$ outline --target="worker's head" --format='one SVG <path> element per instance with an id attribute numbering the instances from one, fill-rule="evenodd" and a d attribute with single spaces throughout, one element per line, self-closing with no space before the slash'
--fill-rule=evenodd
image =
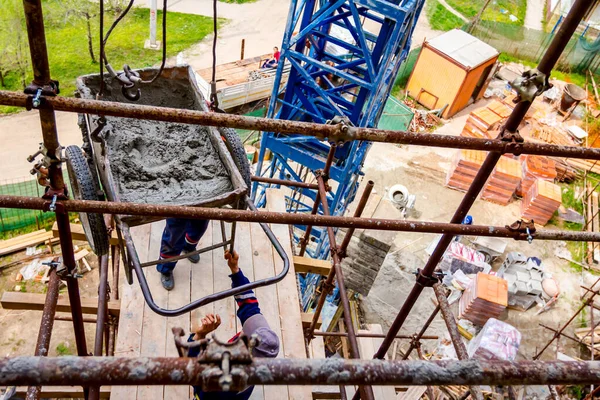
<path id="1" fill-rule="evenodd" d="M 259 344 L 253 350 L 253 356 L 260 357 L 275 358 L 279 351 L 280 342 L 278 337 L 273 330 L 271 330 L 268 323 L 262 314 L 255 314 L 246 320 L 242 328 L 245 335 L 249 337 L 256 333 L 259 339 Z"/>
<path id="2" fill-rule="evenodd" d="M 278 47 L 274 47 L 273 50 L 274 54 L 275 53 L 279 51 Z"/>

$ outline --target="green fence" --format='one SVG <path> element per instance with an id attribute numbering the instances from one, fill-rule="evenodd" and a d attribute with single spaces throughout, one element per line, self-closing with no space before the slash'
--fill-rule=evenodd
<path id="1" fill-rule="evenodd" d="M 0 208 L 0 233 L 4 233 L 27 228 L 35 229 L 39 229 L 47 222 L 54 219 L 54 214 L 49 212 L 45 212 L 38 210 L 14 209 Z M 44 192 L 44 188 L 38 184 L 36 180 L 31 178 L 22 179 L 6 180 L 0 181 L 0 195 L 28 196 L 31 197 L 41 197 Z M 65 172 L 65 181 L 68 185 L 68 178 Z"/>

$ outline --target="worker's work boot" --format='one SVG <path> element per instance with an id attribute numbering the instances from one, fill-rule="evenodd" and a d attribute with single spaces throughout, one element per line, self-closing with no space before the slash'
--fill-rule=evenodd
<path id="1" fill-rule="evenodd" d="M 164 288 L 169 291 L 173 289 L 174 287 L 174 277 L 172 272 L 167 272 L 169 273 L 161 273 L 161 283 Z"/>
<path id="2" fill-rule="evenodd" d="M 196 264 L 197 263 L 200 261 L 200 255 L 198 254 L 192 254 L 187 257 L 189 261 Z M 197 250 L 186 251 L 188 250 L 183 249 L 184 254 L 193 252 Z"/>

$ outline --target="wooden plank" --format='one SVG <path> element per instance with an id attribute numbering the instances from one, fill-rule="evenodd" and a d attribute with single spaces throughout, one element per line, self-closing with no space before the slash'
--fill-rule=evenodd
<path id="1" fill-rule="evenodd" d="M 226 342 L 235 335 L 238 331 L 235 300 L 232 296 L 218 301 L 214 303 L 214 313 L 221 316 L 221 325 L 216 332 L 217 337 L 221 340 Z M 213 282 L 214 280 L 214 289 L 215 293 L 231 288 L 231 281 L 229 277 L 230 271 L 224 258 L 224 251 L 222 247 L 212 252 L 214 271 Z M 212 225 L 213 243 L 217 243 L 222 242 L 222 235 L 219 221 L 212 221 Z M 225 224 L 226 233 L 230 228 L 231 224 Z"/>
<path id="2" fill-rule="evenodd" d="M 302 325 L 303 330 L 310 327 L 314 314 L 315 313 L 301 313 L 301 317 Z M 316 330 L 320 328 L 322 324 L 322 320 L 320 315 L 317 321 L 316 328 Z"/>
<path id="3" fill-rule="evenodd" d="M 191 273 L 191 286 L 193 289 L 190 294 L 191 301 L 193 301 L 214 293 L 213 274 L 213 252 L 201 253 L 199 263 L 192 268 Z M 191 330 L 194 331 L 200 326 L 201 319 L 207 315 L 214 312 L 214 303 L 212 303 L 192 311 L 191 316 Z M 207 247 L 213 245 L 212 223 L 209 223 L 206 231 L 203 237 L 199 240 L 198 248 Z M 221 251 L 220 248 L 214 251 Z"/>
<path id="4" fill-rule="evenodd" d="M 175 309 L 190 303 L 191 295 L 191 290 L 190 285 L 192 268 L 196 268 L 198 264 L 193 264 L 187 259 L 183 259 L 178 261 L 173 273 L 176 286 L 173 290 L 168 292 L 168 309 Z M 172 328 L 175 327 L 182 328 L 186 333 L 190 331 L 191 314 L 187 313 L 176 317 L 166 318 L 165 347 L 165 355 L 168 357 L 178 357 L 178 353 L 174 343 Z M 188 398 L 190 391 L 190 387 L 179 385 L 164 386 L 164 393 L 163 398 L 167 400 L 179 400 Z"/>
<path id="5" fill-rule="evenodd" d="M 291 242 L 289 226 L 280 224 L 274 224 L 270 227 L 290 259 L 290 268 L 288 273 L 284 279 L 277 284 L 280 315 L 286 315 L 281 321 L 282 337 L 284 345 L 284 358 L 306 358 L 306 351 L 301 319 L 300 314 L 301 313 L 296 274 L 293 263 L 291 260 L 293 254 L 291 246 Z M 284 193 L 280 190 L 276 189 L 267 189 L 267 208 L 269 211 L 286 212 Z M 305 399 L 311 397 L 312 390 L 310 386 L 289 386 L 289 399 Z M 283 269 L 283 262 L 279 256 L 274 250 L 273 257 L 275 265 L 275 272 L 278 273 Z"/>
<path id="6" fill-rule="evenodd" d="M 252 261 L 254 268 L 254 280 L 263 279 L 274 276 L 275 270 L 272 247 L 259 224 L 251 224 L 250 228 L 253 252 L 252 257 Z M 280 312 L 278 304 L 278 291 L 275 285 L 263 287 L 255 289 L 255 293 L 259 302 L 261 312 L 267 320 L 271 328 L 280 339 L 280 350 L 277 358 L 284 358 L 285 346 L 282 335 Z M 267 400 L 272 400 L 288 398 L 289 395 L 287 386 L 274 386 L 270 385 L 263 388 L 264 398 Z"/>
<path id="7" fill-rule="evenodd" d="M 70 224 L 71 232 L 71 236 L 73 240 L 82 241 L 87 241 L 83 228 L 81 224 L 76 224 L 72 223 Z M 112 245 L 119 245 L 119 241 L 118 236 L 114 229 L 108 242 Z M 52 227 L 52 233 L 53 237 L 58 238 L 59 236 L 58 227 L 56 221 Z M 132 230 L 133 233 L 133 227 Z"/>
<path id="8" fill-rule="evenodd" d="M 77 398 L 84 398 L 83 388 L 75 386 L 57 386 L 53 387 L 49 386 L 41 387 L 40 398 L 56 399 Z M 108 399 L 111 395 L 111 386 L 102 386 L 100 389 L 100 399 Z M 25 398 L 27 391 L 27 386 L 16 387 L 15 398 Z"/>
<path id="9" fill-rule="evenodd" d="M 400 393 L 396 396 L 396 400 L 420 400 L 427 390 L 427 386 L 410 386 L 406 392 Z"/>
<path id="10" fill-rule="evenodd" d="M 4 240 L 0 241 L 0 249 L 10 247 L 16 244 L 19 244 L 41 234 L 46 233 L 46 230 L 42 229 L 36 231 L 24 234 Z"/>
<path id="11" fill-rule="evenodd" d="M 393 386 L 373 386 L 373 391 L 381 394 L 379 396 L 375 395 L 375 399 L 391 400 L 395 399 L 396 395 Z M 383 338 L 367 338 L 370 339 L 370 346 L 372 346 L 372 350 L 370 347 L 366 352 L 361 349 L 361 359 L 371 359 L 376 350 L 379 348 L 383 341 Z M 367 332 L 372 333 L 381 334 L 383 333 L 381 325 L 377 324 L 369 324 Z M 360 340 L 364 338 L 358 338 L 360 348 Z M 358 332 L 362 332 L 359 329 Z M 366 344 L 369 345 L 368 341 Z"/>
<path id="12" fill-rule="evenodd" d="M 147 304 L 144 304 L 144 312 L 142 324 L 142 338 L 140 356 L 145 357 L 166 357 L 167 318 L 159 315 L 152 311 Z M 155 303 L 160 307 L 166 308 L 168 305 L 168 291 L 163 288 L 160 279 L 160 273 L 154 268 L 145 268 L 144 272 Z M 148 251 L 148 258 L 157 258 L 160 251 L 160 243 L 165 221 L 152 223 Z M 144 386 L 138 386 L 137 394 L 137 398 L 142 400 L 163 398 L 164 392 L 164 386 L 154 386 L 146 385 Z M 179 286 L 185 285 L 189 286 L 189 282 L 175 282 L 174 290 L 180 290 Z"/>
<path id="13" fill-rule="evenodd" d="M 4 309 L 19 310 L 33 310 L 42 311 L 46 296 L 45 294 L 40 294 L 17 292 L 5 291 L 0 300 L 0 304 Z M 81 298 L 82 310 L 84 314 L 97 314 L 97 298 Z M 71 308 L 67 294 L 59 295 L 56 312 L 70 312 Z M 120 309 L 120 300 L 113 300 L 108 302 L 109 313 L 119 317 Z"/>
<path id="14" fill-rule="evenodd" d="M 243 222 L 241 223 L 237 223 L 236 232 L 235 248 L 234 249 L 239 255 L 239 265 L 245 275 L 250 281 L 256 281 L 255 268 L 253 260 L 253 253 L 251 227 L 249 223 Z M 264 386 L 260 385 L 254 387 L 250 400 L 264 400 L 265 396 L 264 391 Z M 261 311 L 265 315 L 259 294 L 255 289 Z"/>
<path id="15" fill-rule="evenodd" d="M 134 277 L 134 283 L 129 285 L 122 274 L 121 280 L 122 284 L 119 292 L 121 297 L 121 314 L 119 321 L 115 347 L 115 356 L 120 357 L 139 357 L 141 352 L 142 324 L 144 307 L 141 306 L 144 301 L 138 280 Z M 148 259 L 148 255 L 149 239 L 151 230 L 151 225 L 148 224 L 132 228 L 131 231 L 137 254 L 142 262 Z M 113 386 L 111 393 L 111 397 L 116 400 L 125 399 L 136 399 L 137 386 Z"/>
<path id="16" fill-rule="evenodd" d="M 296 273 L 310 273 L 319 274 L 324 276 L 328 275 L 331 269 L 331 262 L 326 260 L 314 259 L 306 257 L 297 256 L 293 256 L 293 260 L 294 266 Z"/>
<path id="17" fill-rule="evenodd" d="M 593 232 L 600 232 L 600 225 L 599 212 L 598 214 L 599 208 L 599 199 L 598 192 L 594 191 L 591 197 L 592 206 L 593 226 Z M 598 262 L 598 245 L 595 241 L 593 244 L 593 254 L 592 254 L 594 261 Z"/>
<path id="18" fill-rule="evenodd" d="M 0 256 L 2 256 L 23 250 L 27 248 L 27 247 L 36 246 L 46 241 L 52 237 L 52 232 L 44 232 L 39 234 L 29 237 L 25 240 L 11 245 L 0 248 Z"/>

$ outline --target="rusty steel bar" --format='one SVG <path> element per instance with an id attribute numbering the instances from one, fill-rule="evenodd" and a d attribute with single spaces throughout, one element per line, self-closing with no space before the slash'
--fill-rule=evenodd
<path id="1" fill-rule="evenodd" d="M 280 185 L 302 188 L 317 190 L 318 189 L 318 185 L 305 182 L 300 182 L 266 177 L 256 176 L 252 176 L 250 181 Z"/>
<path id="2" fill-rule="evenodd" d="M 374 182 L 371 180 L 369 180 L 361 197 L 353 216 L 356 217 L 361 217 L 363 211 L 367 203 L 374 186 Z M 339 248 L 339 251 L 342 257 L 345 257 L 347 248 L 355 231 L 355 228 L 349 228 L 345 235 L 343 240 Z"/>
<path id="3" fill-rule="evenodd" d="M 331 337 L 348 337 L 347 333 L 337 332 L 332 332 L 314 331 L 313 334 L 314 336 Z M 357 333 L 355 336 L 359 338 L 361 337 L 368 338 L 382 338 L 386 336 L 384 334 L 368 333 Z M 413 339 L 415 335 L 398 335 L 394 338 L 399 339 Z M 437 336 L 422 336 L 421 339 L 426 340 L 436 340 L 440 338 Z"/>
<path id="4" fill-rule="evenodd" d="M 445 323 L 458 358 L 460 360 L 468 360 L 469 358 L 466 347 L 458 330 L 456 320 L 450 308 L 450 304 L 448 302 L 446 290 L 442 284 L 438 282 L 433 285 L 433 289 L 436 296 L 442 317 Z M 477 400 L 483 400 L 483 394 L 479 386 L 475 385 L 471 385 L 469 390 L 473 398 Z"/>
<path id="5" fill-rule="evenodd" d="M 307 246 L 309 242 L 311 233 L 313 226 L 311 225 L 307 225 L 303 238 L 299 240 L 300 246 L 299 256 L 304 256 Z M 324 169 L 328 174 L 333 161 L 336 148 L 337 148 L 335 144 L 332 144 L 329 150 Z M 319 190 L 318 184 L 317 184 L 315 200 L 310 214 L 315 216 L 318 212 L 319 206 L 322 201 Z M 328 199 L 325 197 L 325 202 Z M 326 177 L 325 173 L 323 173 Z"/>
<path id="6" fill-rule="evenodd" d="M 554 331 L 554 336 L 546 344 L 537 354 L 533 356 L 533 360 L 537 360 L 543 353 L 563 332 L 570 324 L 581 312 L 583 310 L 592 303 L 595 296 L 600 292 L 594 291 L 591 296 L 584 301 L 580 307 L 572 316 L 558 331 Z M 594 284 L 592 287 L 596 285 Z"/>
<path id="7" fill-rule="evenodd" d="M 411 353 L 416 347 L 417 344 L 420 340 L 425 338 L 424 334 L 437 315 L 440 310 L 440 306 L 438 304 L 432 312 L 428 319 L 422 327 L 421 330 L 414 338 L 406 352 L 404 354 L 402 359 L 407 360 Z"/>
<path id="8" fill-rule="evenodd" d="M 327 231 L 333 267 L 330 272 L 326 281 L 323 292 L 319 299 L 319 303 L 324 303 L 327 294 L 335 277 L 339 292 L 340 300 L 343 310 L 343 317 L 346 328 L 351 358 L 356 359 L 360 359 L 360 354 L 359 347 L 353 323 L 341 265 L 341 260 L 336 242 L 335 233 L 332 227 L 327 227 Z M 317 175 L 317 181 L 324 215 L 330 215 L 329 206 L 327 200 L 325 177 L 325 171 L 323 175 Z M 371 386 L 360 386 L 357 392 L 363 396 L 367 400 L 374 400 L 374 394 Z M 318 315 L 316 309 L 307 334 L 309 341 L 322 309 L 322 306 Z M 332 160 L 335 146 L 332 146 L 326 165 L 326 171 Z"/>
<path id="9" fill-rule="evenodd" d="M 593 3 L 586 0 L 576 0 L 556 35 L 553 39 L 548 49 L 540 61 L 537 68 L 540 73 L 549 77 L 556 61 L 566 46 L 586 12 Z M 487 156 L 481 167 L 451 219 L 451 224 L 460 224 L 469 211 L 502 155 L 502 151 L 494 149 Z M 391 345 L 393 338 L 401 328 L 421 293 L 424 287 L 423 282 L 418 279 L 405 301 L 391 326 L 387 336 L 374 356 L 376 358 L 383 358 Z M 506 137 L 505 144 L 526 147 L 529 143 L 517 143 L 518 129 L 531 105 L 531 101 L 521 101 L 515 107 L 502 128 L 501 136 Z M 432 275 L 434 271 L 454 237 L 452 233 L 447 233 L 442 236 L 423 269 L 422 276 L 425 280 Z"/>
<path id="10" fill-rule="evenodd" d="M 109 255 L 106 254 L 99 257 L 99 275 L 98 298 L 97 320 L 93 353 L 94 356 L 103 356 L 103 342 L 105 333 L 107 314 L 108 316 L 108 295 L 109 291 L 108 280 L 108 273 Z M 100 396 L 100 386 L 94 386 L 89 388 L 89 400 L 98 400 Z"/>
<path id="11" fill-rule="evenodd" d="M 69 315 L 56 315 L 54 318 L 55 321 L 61 321 L 72 322 L 72 317 Z M 83 317 L 83 322 L 86 323 L 91 323 L 96 324 L 98 320 L 94 317 Z"/>
<path id="12" fill-rule="evenodd" d="M 479 236 L 510 238 L 517 240 L 527 240 L 526 233 L 514 231 L 506 227 L 479 225 L 463 225 L 459 223 L 444 223 L 404 220 L 348 217 L 325 215 L 295 214 L 291 213 L 194 207 L 115 202 L 82 200 L 66 200 L 56 202 L 69 212 L 154 216 L 158 217 L 203 219 L 244 222 L 249 222 L 320 226 L 331 227 L 411 232 Z M 531 236 L 537 240 L 584 241 L 600 242 L 600 233 L 593 232 L 560 231 L 554 230 L 538 230 Z M 49 202 L 43 199 L 33 197 L 0 195 L 0 207 L 9 208 L 47 210 Z"/>
<path id="13" fill-rule="evenodd" d="M 239 115 L 207 112 L 104 101 L 59 97 L 51 97 L 45 99 L 40 109 L 50 108 L 59 111 L 142 119 L 225 127 L 281 133 L 306 135 L 334 142 L 341 142 L 355 140 L 425 146 L 500 152 L 504 154 L 508 153 L 529 154 L 599 160 L 600 149 L 571 146 L 564 146 L 536 143 L 524 143 L 517 145 L 495 139 L 482 139 L 449 135 L 424 135 L 420 133 L 359 127 L 347 128 L 341 124 L 331 125 L 296 121 L 251 117 Z M 18 92 L 0 91 L 0 104 L 19 107 L 27 107 L 27 96 Z"/>
<path id="14" fill-rule="evenodd" d="M 311 385 L 315 384 L 336 385 L 427 385 L 436 386 L 459 385 L 523 385 L 562 384 L 585 385 L 597 382 L 600 378 L 600 362 L 582 361 L 565 362 L 561 361 L 522 361 L 518 362 L 473 360 L 465 361 L 450 360 L 428 361 L 388 361 L 380 360 L 310 359 L 256 358 L 251 364 L 237 366 L 233 369 L 247 373 L 249 385 Z M 10 386 L 25 385 L 42 385 L 46 386 L 69 385 L 85 386 L 94 385 L 199 385 L 206 383 L 214 390 L 219 390 L 218 383 L 213 381 L 203 382 L 205 376 L 202 372 L 215 367 L 210 364 L 198 363 L 196 358 L 173 357 L 156 358 L 140 357 L 29 357 L 0 357 L 0 385 Z"/>
<path id="15" fill-rule="evenodd" d="M 47 287 L 47 292 L 41 319 L 35 351 L 35 356 L 47 356 L 50 344 L 51 336 L 54 323 L 59 291 L 60 280 L 57 275 L 56 268 L 51 268 L 49 275 L 49 279 Z M 27 388 L 26 400 L 35 400 L 40 398 L 41 390 L 41 386 L 31 386 Z"/>
<path id="16" fill-rule="evenodd" d="M 551 331 L 552 332 L 558 335 L 562 336 L 575 342 L 578 344 L 580 344 L 584 345 L 583 340 L 584 339 L 581 340 L 575 337 L 569 335 L 563 332 L 559 332 L 557 329 L 553 328 L 541 323 L 539 323 L 540 326 Z"/>

